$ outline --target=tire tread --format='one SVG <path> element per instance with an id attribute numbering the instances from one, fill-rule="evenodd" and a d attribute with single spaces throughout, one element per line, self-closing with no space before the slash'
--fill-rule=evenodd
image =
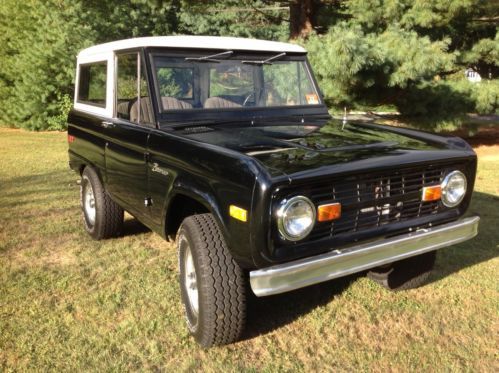
<path id="1" fill-rule="evenodd" d="M 115 202 L 111 198 L 102 184 L 96 172 L 93 168 L 86 166 L 81 176 L 86 176 L 92 185 L 95 200 L 97 207 L 95 224 L 91 228 L 85 221 L 85 227 L 87 231 L 94 239 L 98 240 L 110 238 L 118 236 L 121 232 L 124 218 L 124 210 Z"/>
<path id="2" fill-rule="evenodd" d="M 200 296 L 200 308 L 204 307 L 202 327 L 196 337 L 199 343 L 204 347 L 229 344 L 238 340 L 244 328 L 246 317 L 246 290 L 243 271 L 235 261 L 229 251 L 217 222 L 211 214 L 192 215 L 184 220 L 181 229 L 185 226 L 193 237 L 198 246 L 192 249 L 197 251 L 202 279 L 201 284 L 205 297 Z"/>

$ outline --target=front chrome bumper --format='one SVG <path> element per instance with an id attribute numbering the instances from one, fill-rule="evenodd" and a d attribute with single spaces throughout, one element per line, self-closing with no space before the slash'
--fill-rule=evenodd
<path id="1" fill-rule="evenodd" d="M 449 246 L 468 240 L 477 235 L 479 216 L 472 216 L 458 221 L 397 236 L 386 239 L 370 242 L 354 246 L 341 250 L 336 250 L 323 254 L 261 269 L 250 272 L 250 281 L 251 287 L 256 296 L 265 296 L 282 293 L 358 272 Z"/>

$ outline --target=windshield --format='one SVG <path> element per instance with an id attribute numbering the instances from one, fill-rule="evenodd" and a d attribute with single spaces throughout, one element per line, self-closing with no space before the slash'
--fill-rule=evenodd
<path id="1" fill-rule="evenodd" d="M 169 57 L 162 55 L 153 55 L 153 69 L 155 76 L 156 90 L 160 98 L 160 108 L 162 112 L 174 110 L 199 109 L 214 109 L 284 107 L 307 105 L 318 105 L 322 103 L 316 89 L 304 59 L 292 60 L 283 53 L 278 55 L 263 57 L 259 56 L 253 57 L 236 58 L 229 52 L 199 57 Z"/>

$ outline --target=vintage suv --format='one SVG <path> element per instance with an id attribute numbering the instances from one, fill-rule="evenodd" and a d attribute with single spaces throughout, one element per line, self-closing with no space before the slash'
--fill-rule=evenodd
<path id="1" fill-rule="evenodd" d="M 116 236 L 121 232 L 125 210 L 166 239 L 175 240 L 178 250 L 180 287 L 189 330 L 203 347 L 229 343 L 238 339 L 244 327 L 248 290 L 260 297 L 281 293 L 365 270 L 369 277 L 390 290 L 408 289 L 423 284 L 435 263 L 435 250 L 473 238 L 477 233 L 479 217 L 462 218 L 470 202 L 477 164 L 475 153 L 465 141 L 404 128 L 331 120 L 304 51 L 299 45 L 267 41 L 222 37 L 173 36 L 129 39 L 90 47 L 78 54 L 74 108 L 68 117 L 69 166 L 81 176 L 81 199 L 85 228 L 95 240 Z"/>

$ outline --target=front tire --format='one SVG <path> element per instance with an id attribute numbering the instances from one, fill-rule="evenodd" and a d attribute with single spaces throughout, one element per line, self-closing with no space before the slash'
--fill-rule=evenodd
<path id="1" fill-rule="evenodd" d="M 233 343 L 239 339 L 244 328 L 246 316 L 246 298 L 244 273 L 233 258 L 228 249 L 219 227 L 212 214 L 202 214 L 188 217 L 182 223 L 177 238 L 180 274 L 180 287 L 189 331 L 203 348 Z"/>
<path id="2" fill-rule="evenodd" d="M 124 217 L 124 210 L 112 200 L 105 190 L 95 170 L 90 167 L 85 167 L 81 179 L 81 204 L 83 212 L 83 216 L 85 229 L 93 239 L 98 240 L 114 237 L 121 233 Z"/>
<path id="3" fill-rule="evenodd" d="M 436 250 L 416 256 L 408 258 L 382 267 L 375 268 L 369 271 L 367 275 L 369 278 L 385 288 L 394 291 L 399 291 L 411 289 L 419 287 L 426 283 L 434 267 L 436 259 Z"/>

